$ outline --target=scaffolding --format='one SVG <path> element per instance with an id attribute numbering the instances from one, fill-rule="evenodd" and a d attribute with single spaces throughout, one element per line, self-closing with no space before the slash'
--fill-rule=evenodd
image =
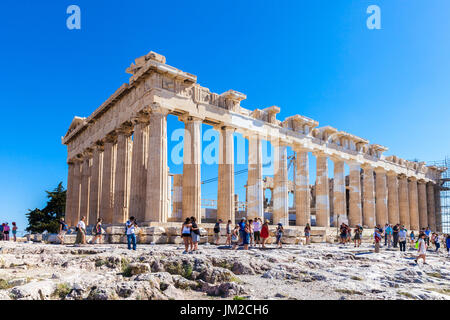
<path id="1" fill-rule="evenodd" d="M 444 160 L 436 161 L 432 161 L 428 164 L 434 165 L 440 167 L 444 167 L 448 169 L 442 173 L 441 179 L 439 184 L 441 205 L 441 215 L 442 233 L 450 233 L 450 157 L 446 157 Z"/>

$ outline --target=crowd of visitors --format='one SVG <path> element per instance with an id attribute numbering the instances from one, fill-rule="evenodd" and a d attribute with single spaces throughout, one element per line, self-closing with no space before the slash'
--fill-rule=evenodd
<path id="1" fill-rule="evenodd" d="M 17 239 L 17 232 L 18 228 L 17 227 L 16 222 L 12 222 L 12 229 L 7 222 L 0 224 L 0 240 L 6 241 L 10 241 L 10 232 L 12 235 L 13 239 L 16 243 Z"/>

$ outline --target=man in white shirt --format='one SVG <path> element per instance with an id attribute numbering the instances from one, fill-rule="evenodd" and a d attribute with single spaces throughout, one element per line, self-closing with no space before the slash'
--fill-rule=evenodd
<path id="1" fill-rule="evenodd" d="M 136 251 L 136 238 L 135 229 L 138 225 L 137 224 L 134 216 L 132 216 L 128 219 L 130 220 L 126 222 L 126 230 L 127 238 L 128 250 L 131 250 L 131 242 L 133 245 L 133 250 Z"/>
<path id="2" fill-rule="evenodd" d="M 86 226 L 84 220 L 85 222 L 86 217 L 84 216 L 82 216 L 80 221 L 78 222 L 77 227 L 77 235 L 75 243 L 78 244 L 86 244 Z"/>

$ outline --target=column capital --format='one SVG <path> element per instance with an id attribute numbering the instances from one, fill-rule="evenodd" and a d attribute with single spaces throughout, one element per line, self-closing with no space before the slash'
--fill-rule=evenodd
<path id="1" fill-rule="evenodd" d="M 117 134 L 120 135 L 124 135 L 129 136 L 132 134 L 133 130 L 133 126 L 131 122 L 127 122 L 123 124 L 118 128 L 116 130 Z"/>
<path id="2" fill-rule="evenodd" d="M 326 158 L 330 157 L 330 155 L 321 150 L 314 150 L 316 151 L 312 151 L 312 153 L 315 157 L 319 158 L 328 157 Z"/>
<path id="3" fill-rule="evenodd" d="M 160 114 L 164 116 L 168 115 L 171 111 L 170 109 L 164 106 L 163 106 L 159 103 L 154 102 L 154 103 L 151 104 L 144 107 L 142 110 L 145 113 L 151 113 Z"/>
<path id="4" fill-rule="evenodd" d="M 397 177 L 398 175 L 398 173 L 392 170 L 389 170 L 386 172 L 387 176 L 391 177 L 395 177 L 393 176 Z"/>
<path id="5" fill-rule="evenodd" d="M 105 136 L 104 141 L 106 143 L 116 143 L 117 141 L 117 132 L 115 131 L 113 131 L 111 132 Z"/>
<path id="6" fill-rule="evenodd" d="M 401 172 L 398 176 L 398 178 L 404 180 L 402 179 L 407 179 L 407 178 L 406 174 L 402 173 Z"/>
<path id="7" fill-rule="evenodd" d="M 408 181 L 411 182 L 417 182 L 418 179 L 416 177 L 412 176 L 410 176 L 409 178 L 408 176 Z"/>
<path id="8" fill-rule="evenodd" d="M 337 155 L 333 154 L 334 155 L 330 155 L 329 159 L 330 157 L 330 161 L 331 160 L 335 163 L 344 162 L 345 164 L 346 160 L 342 158 Z"/>
<path id="9" fill-rule="evenodd" d="M 375 167 L 374 170 L 377 174 L 384 174 L 388 173 L 385 171 L 387 170 L 382 167 Z"/>
<path id="10" fill-rule="evenodd" d="M 93 156 L 93 149 L 91 148 L 87 148 L 82 152 L 82 156 L 84 160 L 87 160 Z"/>
<path id="11" fill-rule="evenodd" d="M 139 124 L 143 124 L 148 125 L 150 122 L 150 113 L 143 111 L 142 111 L 133 116 L 131 120 L 133 124 L 134 125 Z"/>
<path id="12" fill-rule="evenodd" d="M 306 147 L 303 145 L 296 143 L 295 142 L 292 146 L 292 149 L 296 152 L 311 152 L 311 149 Z"/>
<path id="13" fill-rule="evenodd" d="M 418 179 L 417 182 L 419 184 L 426 184 L 426 181 L 423 179 Z"/>
<path id="14" fill-rule="evenodd" d="M 236 127 L 228 125 L 222 124 L 224 123 L 221 123 L 213 125 L 213 129 L 217 131 L 232 131 L 234 133 L 236 131 Z"/>
<path id="15" fill-rule="evenodd" d="M 189 114 L 185 114 L 178 117 L 180 121 L 185 123 L 196 122 L 203 122 L 204 120 L 205 119 L 195 116 L 193 116 Z"/>

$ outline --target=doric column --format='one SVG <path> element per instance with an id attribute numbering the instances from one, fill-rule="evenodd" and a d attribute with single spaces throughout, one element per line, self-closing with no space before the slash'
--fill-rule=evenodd
<path id="1" fill-rule="evenodd" d="M 384 226 L 388 221 L 387 213 L 388 211 L 387 206 L 388 202 L 387 197 L 387 188 L 386 173 L 384 169 L 380 167 L 375 168 L 376 178 L 376 223 Z"/>
<path id="2" fill-rule="evenodd" d="M 135 125 L 134 123 L 133 144 L 132 149 L 131 172 L 130 198 L 129 215 L 135 217 L 139 221 L 145 221 L 146 199 L 147 171 L 148 147 L 149 117 L 148 115 L 140 115 L 138 118 L 134 119 Z"/>
<path id="3" fill-rule="evenodd" d="M 374 172 L 373 167 L 367 164 L 363 164 L 363 187 L 364 191 L 363 196 L 363 224 L 369 228 L 374 228 L 376 224 L 375 198 L 375 187 Z"/>
<path id="4" fill-rule="evenodd" d="M 173 175 L 173 208 L 172 212 L 173 212 L 171 220 L 176 221 L 180 221 L 182 217 L 182 179 L 182 174 L 175 174 L 177 175 Z"/>
<path id="5" fill-rule="evenodd" d="M 420 180 L 418 182 L 418 192 L 419 212 L 419 225 L 420 229 L 428 227 L 427 201 L 426 181 Z"/>
<path id="6" fill-rule="evenodd" d="M 390 224 L 395 224 L 399 223 L 399 207 L 398 184 L 398 180 L 397 173 L 393 172 L 394 171 L 390 171 L 387 173 L 388 177 L 387 176 L 388 184 L 388 219 Z"/>
<path id="7" fill-rule="evenodd" d="M 405 228 L 409 230 L 410 228 L 410 217 L 409 202 L 408 183 L 406 175 L 403 174 L 399 176 L 399 208 L 400 220 L 400 224 L 405 226 Z"/>
<path id="8" fill-rule="evenodd" d="M 96 223 L 99 216 L 99 210 L 101 191 L 102 169 L 103 149 L 104 151 L 103 143 L 101 142 L 95 145 L 93 149 L 92 164 L 91 169 L 90 184 L 89 207 L 89 214 L 88 221 L 91 226 Z"/>
<path id="9" fill-rule="evenodd" d="M 413 230 L 419 230 L 419 224 L 420 226 L 419 219 L 419 213 L 418 192 L 418 188 L 417 179 L 414 177 L 410 177 L 408 182 L 409 204 L 409 212 L 410 228 Z"/>
<path id="10" fill-rule="evenodd" d="M 348 218 L 350 227 L 354 227 L 359 224 L 362 224 L 362 219 L 361 196 L 361 176 L 360 172 L 361 172 L 360 164 L 355 162 L 350 162 L 349 165 L 350 169 L 349 178 L 349 216 Z"/>
<path id="11" fill-rule="evenodd" d="M 201 164 L 202 148 L 201 131 L 202 119 L 189 116 L 181 118 L 185 125 L 185 130 L 183 156 L 184 163 L 183 168 L 183 218 L 194 216 L 200 224 L 201 220 Z"/>
<path id="12" fill-rule="evenodd" d="M 80 212 L 79 217 L 86 216 L 86 224 L 89 224 L 88 217 L 89 219 L 89 200 L 90 190 L 89 192 L 90 184 L 90 164 L 92 157 L 92 150 L 88 149 L 83 155 L 84 156 L 82 164 L 81 173 L 81 179 L 80 208 Z"/>
<path id="13" fill-rule="evenodd" d="M 435 184 L 434 186 L 435 190 L 434 192 L 435 198 L 435 206 L 436 226 L 436 231 L 438 232 L 442 232 L 442 215 L 441 208 L 440 189 L 439 184 Z"/>
<path id="14" fill-rule="evenodd" d="M 300 148 L 296 148 L 297 155 L 296 159 L 295 196 L 296 218 L 296 225 L 300 226 L 304 226 L 308 223 L 310 223 L 310 200 L 309 177 L 309 168 L 308 151 Z"/>
<path id="15" fill-rule="evenodd" d="M 333 226 L 337 226 L 339 218 L 343 218 L 347 216 L 346 205 L 346 197 L 345 174 L 345 163 L 342 159 L 338 158 L 332 158 L 334 165 L 333 195 L 333 205 L 334 213 Z"/>
<path id="16" fill-rule="evenodd" d="M 262 169 L 262 148 L 261 137 L 256 134 L 252 134 L 247 136 L 249 142 L 248 169 L 248 183 L 247 191 L 248 195 L 247 202 L 247 216 L 253 218 L 258 217 L 264 220 L 264 197 L 263 192 Z"/>
<path id="17" fill-rule="evenodd" d="M 219 153 L 218 176 L 217 217 L 225 222 L 231 220 L 233 224 L 235 220 L 234 181 L 234 128 L 226 127 L 219 127 L 215 129 L 219 131 Z"/>
<path id="18" fill-rule="evenodd" d="M 274 188 L 273 215 L 273 224 L 281 223 L 285 226 L 289 226 L 289 215 L 288 188 L 287 160 L 287 147 L 285 143 L 279 140 L 273 142 L 274 150 Z"/>
<path id="19" fill-rule="evenodd" d="M 435 206 L 434 185 L 434 183 L 428 182 L 427 185 L 427 199 L 428 225 L 432 231 L 436 231 L 436 223 Z"/>
<path id="20" fill-rule="evenodd" d="M 115 177 L 116 161 L 115 162 L 117 148 L 116 144 L 117 140 L 117 136 L 115 132 L 106 136 L 104 144 L 103 161 L 103 168 L 102 177 L 100 207 L 100 216 L 103 220 L 105 224 L 109 224 L 113 223 L 113 213 Z"/>
<path id="21" fill-rule="evenodd" d="M 114 187 L 113 223 L 124 223 L 128 217 L 128 204 L 129 176 L 130 156 L 129 158 L 130 148 L 130 144 L 132 129 L 131 125 L 125 125 L 117 130 L 118 137 L 117 138 L 116 165 Z"/>
<path id="22" fill-rule="evenodd" d="M 150 117 L 148 140 L 147 180 L 145 212 L 145 221 L 167 222 L 168 218 L 168 175 L 167 152 L 167 118 L 168 110 L 161 108 L 153 108 Z"/>
<path id="23" fill-rule="evenodd" d="M 316 172 L 317 170 L 316 177 L 316 225 L 320 227 L 330 227 L 329 198 L 329 193 L 328 172 L 328 168 L 327 157 L 324 153 L 318 152 L 313 154 L 316 156 Z"/>
<path id="24" fill-rule="evenodd" d="M 74 191 L 75 188 L 74 185 L 75 163 L 73 161 L 69 161 L 68 164 L 68 175 L 67 184 L 66 199 L 65 220 L 68 225 L 73 225 L 74 215 L 73 205 Z"/>

